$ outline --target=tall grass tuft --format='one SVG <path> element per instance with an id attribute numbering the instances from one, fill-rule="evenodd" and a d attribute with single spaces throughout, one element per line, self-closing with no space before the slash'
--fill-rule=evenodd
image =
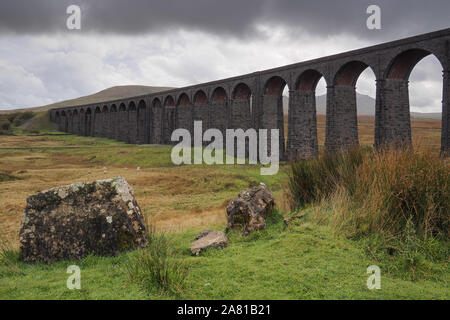
<path id="1" fill-rule="evenodd" d="M 187 273 L 187 268 L 185 264 L 175 258 L 175 253 L 170 242 L 164 233 L 157 233 L 154 228 L 149 228 L 149 244 L 147 248 L 138 250 L 130 258 L 127 268 L 128 273 L 131 280 L 140 283 L 150 292 L 155 288 L 169 293 L 176 294 L 181 293 Z"/>
<path id="2" fill-rule="evenodd" d="M 309 203 L 327 202 L 329 210 L 321 210 L 320 214 L 326 214 L 326 219 L 336 227 L 352 235 L 364 235 L 380 232 L 388 237 L 397 237 L 404 233 L 409 220 L 418 236 L 449 237 L 450 227 L 450 163 L 436 155 L 405 150 L 393 150 L 387 149 L 380 152 L 364 150 L 354 150 L 333 155 L 324 154 L 317 159 L 293 163 L 290 178 L 290 190 L 292 207 L 302 207 Z"/>
<path id="3" fill-rule="evenodd" d="M 6 276 L 23 274 L 19 266 L 19 253 L 13 249 L 10 243 L 6 240 L 0 238 L 0 278 Z"/>
<path id="4" fill-rule="evenodd" d="M 329 197 L 338 187 L 342 186 L 346 188 L 349 192 L 353 192 L 355 187 L 355 170 L 361 165 L 363 158 L 363 152 L 359 149 L 350 149 L 352 150 L 335 153 L 322 153 L 320 157 L 309 160 L 305 160 L 291 163 L 291 172 L 289 176 L 289 184 L 291 203 L 292 209 L 298 209 L 327 197 Z"/>

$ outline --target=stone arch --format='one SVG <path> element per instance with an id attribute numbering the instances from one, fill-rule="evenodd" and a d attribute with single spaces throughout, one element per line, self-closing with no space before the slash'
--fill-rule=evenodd
<path id="1" fill-rule="evenodd" d="M 73 113 L 72 114 L 72 126 L 74 134 L 80 135 L 80 122 L 79 113 L 77 109 L 74 109 Z"/>
<path id="2" fill-rule="evenodd" d="M 358 79 L 361 74 L 369 67 L 375 75 L 375 73 L 373 68 L 364 62 L 356 60 L 345 63 L 342 67 L 340 67 L 334 78 L 334 85 L 343 86 L 355 86 Z"/>
<path id="3" fill-rule="evenodd" d="M 228 96 L 226 90 L 222 87 L 218 87 L 214 89 L 211 98 L 212 102 L 223 102 L 227 100 Z"/>
<path id="4" fill-rule="evenodd" d="M 201 89 L 194 94 L 194 100 L 193 98 L 194 103 L 193 112 L 193 121 L 201 121 L 202 125 L 202 129 L 203 133 L 208 129 L 210 128 L 210 118 L 208 100 L 206 93 Z"/>
<path id="5" fill-rule="evenodd" d="M 375 141 L 375 145 L 379 148 L 385 145 L 397 147 L 408 147 L 412 146 L 411 122 L 410 111 L 409 88 L 409 79 L 412 71 L 419 62 L 426 57 L 432 55 L 439 61 L 442 69 L 444 65 L 439 57 L 431 51 L 420 48 L 412 48 L 403 51 L 396 55 L 389 63 L 385 73 L 385 78 L 379 89 L 380 101 L 377 105 Z M 448 139 L 449 135 L 448 128 L 449 117 L 442 117 L 441 152 L 449 145 Z M 442 101 L 442 110 L 444 115 L 448 106 L 448 94 L 445 89 Z M 448 81 L 444 72 L 444 88 L 445 88 Z"/>
<path id="6" fill-rule="evenodd" d="M 101 135 L 102 121 L 102 116 L 101 109 L 98 105 L 94 110 L 94 119 L 93 136 L 98 137 L 102 136 Z"/>
<path id="7" fill-rule="evenodd" d="M 295 90 L 297 90 L 301 92 L 315 92 L 318 83 L 322 77 L 324 77 L 322 73 L 314 69 L 309 69 L 304 71 L 300 74 L 296 80 L 295 85 Z"/>
<path id="8" fill-rule="evenodd" d="M 319 82 L 322 78 L 326 80 L 323 74 L 319 71 L 315 69 L 306 69 L 301 72 L 294 81 L 294 88 L 289 93 L 288 122 L 288 135 L 286 153 L 289 160 L 306 159 L 318 156 L 318 140 L 317 119 L 316 96 L 316 89 Z"/>
<path id="9" fill-rule="evenodd" d="M 86 135 L 86 116 L 85 111 L 82 107 L 79 112 L 79 120 L 80 134 L 84 136 Z"/>
<path id="10" fill-rule="evenodd" d="M 224 135 L 228 124 L 228 96 L 226 90 L 222 87 L 218 87 L 214 89 L 211 97 L 210 110 L 209 115 L 210 113 L 210 128 L 214 128 L 220 130 Z"/>
<path id="11" fill-rule="evenodd" d="M 272 77 L 268 79 L 265 83 L 264 88 L 264 95 L 273 96 L 278 96 L 282 94 L 284 88 L 287 84 L 287 83 L 282 77 L 278 76 L 272 76 Z"/>
<path id="12" fill-rule="evenodd" d="M 189 97 L 186 93 L 182 93 L 178 98 L 177 102 L 177 106 L 187 106 L 191 105 L 191 103 Z"/>
<path id="13" fill-rule="evenodd" d="M 365 70 L 369 69 L 375 78 L 376 83 L 374 68 L 362 61 L 358 60 L 353 60 L 343 64 L 334 75 L 333 82 L 327 102 L 327 124 L 326 147 L 330 150 L 336 150 L 340 148 L 349 148 L 359 145 L 357 99 L 356 84 L 361 75 Z"/>
<path id="14" fill-rule="evenodd" d="M 66 112 L 63 110 L 62 110 L 59 117 L 60 121 L 59 120 L 58 130 L 61 131 L 66 132 L 67 128 L 67 119 Z"/>
<path id="15" fill-rule="evenodd" d="M 110 123 L 109 138 L 117 140 L 119 140 L 118 120 L 118 112 L 117 105 L 113 103 L 110 107 L 109 116 L 110 114 Z"/>
<path id="16" fill-rule="evenodd" d="M 92 116 L 92 109 L 93 108 L 89 107 L 86 109 L 85 118 L 85 128 L 86 136 L 91 136 L 93 131 L 92 130 L 92 123 L 93 125 Z"/>
<path id="17" fill-rule="evenodd" d="M 70 108 L 66 113 L 67 117 L 67 132 L 69 133 L 73 133 L 73 123 L 72 112 Z"/>
<path id="18" fill-rule="evenodd" d="M 385 77 L 386 79 L 403 80 L 408 80 L 411 73 L 417 63 L 427 56 L 433 54 L 433 53 L 427 50 L 421 49 L 409 49 L 402 52 L 395 56 L 390 62 L 386 70 Z M 440 61 L 438 57 L 435 55 L 438 60 Z"/>
<path id="19" fill-rule="evenodd" d="M 234 129 L 241 129 L 246 130 L 252 127 L 252 107 L 251 103 L 252 97 L 252 92 L 249 86 L 242 82 L 237 84 L 234 88 L 232 92 L 232 97 L 230 127 Z"/>
<path id="20" fill-rule="evenodd" d="M 120 141 L 127 142 L 128 140 L 128 117 L 129 115 L 127 111 L 127 107 L 125 103 L 123 101 L 119 106 L 117 117 L 117 123 L 116 123 L 118 127 L 118 140 Z"/>
<path id="21" fill-rule="evenodd" d="M 148 123 L 147 108 L 146 102 L 142 99 L 138 102 L 137 113 L 137 143 L 140 144 L 145 144 L 149 143 L 149 135 L 150 131 L 147 124 Z"/>
<path id="22" fill-rule="evenodd" d="M 61 123 L 61 119 L 59 111 L 56 111 L 54 115 L 54 121 L 56 124 L 56 129 L 59 131 L 61 131 L 61 127 L 60 129 Z"/>
<path id="23" fill-rule="evenodd" d="M 233 90 L 232 96 L 234 100 L 243 100 L 250 99 L 252 92 L 249 86 L 246 84 L 242 82 L 238 84 L 237 84 Z"/>
<path id="24" fill-rule="evenodd" d="M 152 102 L 151 122 L 150 131 L 150 143 L 157 144 L 162 144 L 163 142 L 163 110 L 161 101 L 159 98 L 155 98 Z"/>
<path id="25" fill-rule="evenodd" d="M 127 142 L 130 143 L 136 143 L 137 137 L 137 110 L 136 105 L 134 101 L 130 101 L 128 105 L 128 133 Z"/>
<path id="26" fill-rule="evenodd" d="M 170 95 L 164 99 L 164 110 L 163 114 L 164 118 L 163 123 L 163 142 L 166 144 L 172 144 L 171 139 L 171 135 L 174 130 L 175 130 L 176 124 L 176 112 L 175 99 Z"/>
<path id="27" fill-rule="evenodd" d="M 103 105 L 102 109 L 101 110 L 101 121 L 100 136 L 103 137 L 108 137 L 108 133 L 110 125 L 110 117 L 107 105 Z"/>
<path id="28" fill-rule="evenodd" d="M 176 111 L 177 124 L 177 128 L 182 128 L 186 129 L 190 132 L 192 132 L 193 124 L 193 107 L 190 100 L 188 95 L 185 93 L 183 93 L 178 97 Z"/>
<path id="29" fill-rule="evenodd" d="M 284 123 L 283 100 L 283 90 L 287 87 L 287 83 L 280 75 L 276 75 L 269 78 L 264 84 L 262 106 L 260 114 L 260 127 L 266 129 L 279 129 L 279 153 L 280 159 L 285 159 L 285 144 Z M 271 152 L 271 137 L 268 133 L 268 142 L 267 150 Z"/>

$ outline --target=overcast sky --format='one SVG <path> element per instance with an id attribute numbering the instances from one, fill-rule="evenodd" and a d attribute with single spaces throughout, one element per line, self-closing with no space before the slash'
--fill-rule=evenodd
<path id="1" fill-rule="evenodd" d="M 450 0 L 352 0 L 334 1 L 314 0 L 170 0 L 154 1 L 94 0 L 90 1 L 70 0 L 2 0 L 0 4 L 0 109 L 9 109 L 38 106 L 90 94 L 117 85 L 184 86 L 238 75 L 333 54 L 388 41 L 450 27 Z M 433 55 L 419 63 L 412 74 L 410 86 L 412 111 L 441 112 L 442 87 L 441 66 Z M 81 6 L 81 30 L 67 30 L 66 25 L 66 9 L 71 3 Z M 381 6 L 382 30 L 367 30 L 367 8 L 371 3 Z M 374 96 L 375 90 L 374 75 L 367 69 L 357 83 L 358 92 Z M 318 88 L 318 94 L 326 92 L 323 81 Z"/>

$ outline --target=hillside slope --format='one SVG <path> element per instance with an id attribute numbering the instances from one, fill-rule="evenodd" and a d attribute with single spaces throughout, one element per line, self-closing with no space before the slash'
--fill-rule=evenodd
<path id="1" fill-rule="evenodd" d="M 61 108 L 80 105 L 87 104 L 98 103 L 100 102 L 126 98 L 159 92 L 169 90 L 173 88 L 169 87 L 156 87 L 152 86 L 130 85 L 124 86 L 115 86 L 90 95 L 85 96 L 73 99 L 63 101 L 43 106 L 36 107 L 11 110 L 0 110 L 0 113 L 9 113 L 25 111 L 34 111 L 32 112 L 46 111 L 53 108 Z"/>

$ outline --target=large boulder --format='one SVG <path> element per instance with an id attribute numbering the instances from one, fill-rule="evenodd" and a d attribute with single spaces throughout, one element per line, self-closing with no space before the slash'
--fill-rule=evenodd
<path id="1" fill-rule="evenodd" d="M 20 241 L 20 259 L 25 262 L 37 262 L 50 263 L 63 259 L 78 260 L 91 253 L 98 255 L 115 255 L 122 251 L 138 247 L 145 247 L 148 243 L 147 232 L 141 211 L 134 197 L 133 190 L 123 177 L 117 177 L 112 179 L 101 180 L 90 183 L 77 183 L 40 192 L 28 198 L 19 235 Z"/>
<path id="2" fill-rule="evenodd" d="M 229 203 L 226 209 L 228 222 L 226 230 L 228 231 L 237 225 L 241 225 L 244 230 L 244 235 L 248 235 L 250 232 L 263 229 L 266 227 L 265 219 L 272 211 L 275 204 L 272 192 L 267 188 L 265 184 L 261 183 L 259 186 L 240 192 L 238 196 Z"/>
<path id="3" fill-rule="evenodd" d="M 228 238 L 224 232 L 220 231 L 215 231 L 207 229 L 200 232 L 196 237 L 194 242 L 192 243 L 190 248 L 193 255 L 198 255 L 202 252 L 209 248 L 221 249 L 228 246 Z"/>

